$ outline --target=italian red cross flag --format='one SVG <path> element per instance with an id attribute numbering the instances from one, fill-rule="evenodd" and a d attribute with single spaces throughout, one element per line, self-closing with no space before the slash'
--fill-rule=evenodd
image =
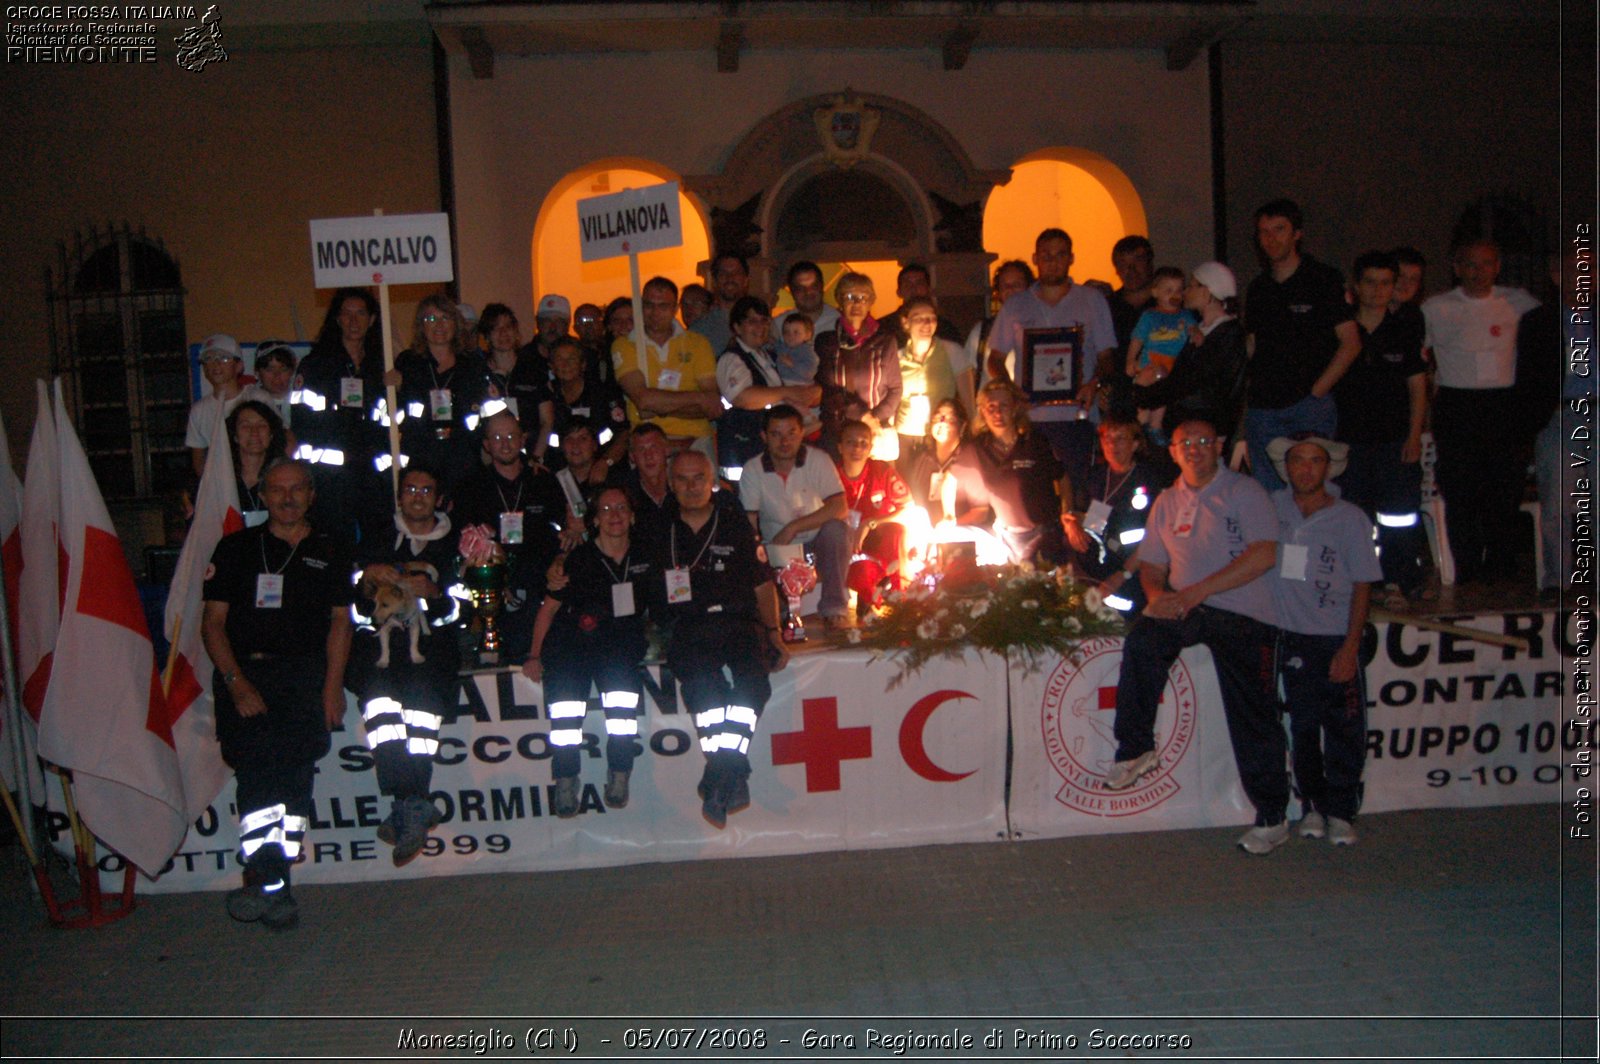
<path id="1" fill-rule="evenodd" d="M 165 610 L 164 629 L 172 648 L 163 682 L 173 723 L 173 738 L 182 771 L 187 820 L 200 817 L 225 784 L 229 771 L 222 758 L 216 735 L 212 687 L 213 667 L 202 643 L 203 583 L 214 550 L 223 536 L 244 528 L 230 446 L 220 407 L 204 469 L 196 494 L 194 517 L 178 559 Z"/>
<path id="2" fill-rule="evenodd" d="M 5 604 L 9 629 L 4 635 L 11 640 L 11 647 L 16 648 L 19 623 L 18 606 L 22 561 L 21 539 L 22 485 L 12 466 L 8 439 L 2 418 L 0 421 L 0 571 L 3 575 Z M 4 713 L 0 715 L 0 762 L 0 784 L 11 790 L 18 790 L 14 760 L 10 755 L 12 731 L 20 720 L 19 707 L 10 704 L 10 689 L 6 691 L 7 702 Z"/>
<path id="3" fill-rule="evenodd" d="M 25 709 L 32 722 L 38 722 L 51 670 L 58 631 L 65 568 L 57 532 L 60 515 L 60 483 L 53 411 L 45 382 L 36 382 L 38 405 L 27 461 L 22 510 L 20 542 L 23 563 L 19 581 L 17 613 L 17 671 Z"/>
<path id="4" fill-rule="evenodd" d="M 168 706 L 162 692 L 152 644 L 132 574 L 81 445 L 67 415 L 57 381 L 54 408 L 58 456 L 60 514 L 58 534 L 65 575 L 59 630 L 38 725 L 39 756 L 72 771 L 79 810 L 86 825 L 105 843 L 148 875 L 157 875 L 182 842 L 187 828 L 184 792 Z"/>

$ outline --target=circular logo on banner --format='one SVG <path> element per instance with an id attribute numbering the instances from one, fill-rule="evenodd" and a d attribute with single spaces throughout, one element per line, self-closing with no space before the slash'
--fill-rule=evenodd
<path id="1" fill-rule="evenodd" d="M 1046 682 L 1041 708 L 1041 723 L 1047 758 L 1064 783 L 1055 798 L 1069 808 L 1092 815 L 1110 817 L 1132 815 L 1163 803 L 1180 789 L 1172 773 L 1184 756 L 1194 737 L 1197 707 L 1193 678 L 1181 659 L 1174 663 L 1158 709 L 1154 733 L 1160 766 L 1126 790 L 1108 791 L 1102 781 L 1114 762 L 1117 745 L 1113 734 L 1116 689 L 1122 658 L 1122 640 L 1102 637 L 1081 644 L 1075 663 L 1060 662 Z"/>

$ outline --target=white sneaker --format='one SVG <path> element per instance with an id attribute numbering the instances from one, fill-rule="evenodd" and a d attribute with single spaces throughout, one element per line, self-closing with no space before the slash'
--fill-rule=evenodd
<path id="1" fill-rule="evenodd" d="M 1323 815 L 1312 809 L 1305 814 L 1298 826 L 1298 833 L 1302 838 L 1313 839 L 1320 839 L 1325 836 L 1327 829 L 1327 823 Z"/>
<path id="2" fill-rule="evenodd" d="M 1128 788 L 1143 776 L 1159 767 L 1159 755 L 1155 750 L 1151 750 L 1125 761 L 1116 761 L 1104 778 L 1102 786 L 1107 790 L 1120 790 Z"/>
<path id="3" fill-rule="evenodd" d="M 1329 842 L 1334 845 L 1343 846 L 1349 846 L 1357 843 L 1359 836 L 1353 824 L 1349 821 L 1334 817 L 1330 817 L 1327 821 L 1327 833 Z"/>
<path id="4" fill-rule="evenodd" d="M 1255 855 L 1266 855 L 1287 841 L 1290 836 L 1289 824 L 1286 820 L 1275 825 L 1253 827 L 1242 835 L 1238 840 L 1237 845 L 1246 852 Z"/>

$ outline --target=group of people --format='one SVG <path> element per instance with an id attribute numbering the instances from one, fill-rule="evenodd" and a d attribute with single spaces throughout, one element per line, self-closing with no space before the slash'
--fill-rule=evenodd
<path id="1" fill-rule="evenodd" d="M 668 622 L 667 661 L 682 685 L 706 758 L 701 811 L 717 827 L 749 803 L 749 743 L 786 651 L 775 569 L 799 556 L 815 567 L 823 622 L 847 626 L 851 592 L 863 612 L 905 575 L 908 515 L 919 507 L 945 539 L 987 535 L 1013 560 L 1073 565 L 1134 616 L 1118 698 L 1117 761 L 1105 785 L 1127 788 L 1159 764 L 1151 727 L 1168 666 L 1181 647 L 1203 641 L 1214 650 L 1241 775 L 1259 816 L 1241 845 L 1265 853 L 1288 836 L 1273 652 L 1284 659 L 1305 834 L 1354 842 L 1364 698 L 1354 651 L 1374 583 L 1411 597 L 1424 589 L 1418 506 L 1421 435 L 1431 412 L 1458 571 L 1469 581 L 1497 563 L 1521 478 L 1510 433 L 1551 414 L 1528 383 L 1557 357 L 1517 339 L 1531 296 L 1497 287 L 1494 244 L 1472 240 L 1453 259 L 1462 286 L 1417 306 L 1421 258 L 1405 250 L 1361 255 L 1348 291 L 1338 271 L 1302 253 L 1299 207 L 1279 200 L 1256 212 L 1258 247 L 1265 265 L 1239 313 L 1236 277 L 1222 262 L 1156 270 L 1149 240 L 1129 236 L 1112 253 L 1121 286 L 1074 283 L 1072 238 L 1057 227 L 1040 232 L 1032 258 L 995 269 L 994 313 L 963 334 L 939 313 L 926 266 L 901 269 L 898 310 L 876 318 L 873 280 L 847 270 L 826 300 L 821 266 L 798 261 L 785 278 L 794 308 L 781 313 L 749 291 L 749 264 L 736 253 L 713 256 L 708 287 L 647 280 L 638 335 L 628 298 L 572 308 L 560 294 L 542 297 L 528 344 L 510 307 L 493 302 L 474 321 L 447 295 L 428 296 L 417 307 L 411 344 L 385 372 L 376 302 L 364 289 L 338 290 L 310 354 L 297 365 L 286 343 L 258 347 L 255 384 L 243 387 L 239 344 L 219 334 L 201 345 L 208 395 L 194 407 L 189 439 L 198 473 L 211 446 L 230 446 L 247 528 L 219 545 L 206 592 L 206 639 L 216 670 L 219 738 L 238 776 L 246 885 L 229 897 L 235 917 L 287 926 L 296 912 L 286 882 L 309 816 L 311 769 L 343 711 L 342 688 L 355 690 L 390 814 L 379 831 L 399 866 L 419 853 L 439 815 L 427 797 L 431 760 L 458 664 L 460 538 L 469 528 L 492 544 L 507 566 L 503 659 L 546 685 L 557 815 L 577 813 L 580 730 L 592 684 L 606 719 L 608 806 L 624 806 L 637 742 L 645 615 Z M 389 649 L 372 619 L 390 587 L 423 604 L 419 642 Z M 1233 438 L 1247 441 L 1253 480 L 1220 463 Z M 392 482 L 390 428 L 399 432 L 403 472 Z"/>

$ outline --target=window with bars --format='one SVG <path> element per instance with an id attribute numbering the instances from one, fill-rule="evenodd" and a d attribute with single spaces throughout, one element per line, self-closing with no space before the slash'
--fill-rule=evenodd
<path id="1" fill-rule="evenodd" d="M 120 227 L 94 229 L 58 246 L 58 260 L 48 279 L 54 371 L 60 375 L 94 474 L 107 500 L 149 499 L 183 489 L 189 476 L 189 454 L 184 442 L 190 395 L 180 267 L 161 242 L 125 224 Z"/>

